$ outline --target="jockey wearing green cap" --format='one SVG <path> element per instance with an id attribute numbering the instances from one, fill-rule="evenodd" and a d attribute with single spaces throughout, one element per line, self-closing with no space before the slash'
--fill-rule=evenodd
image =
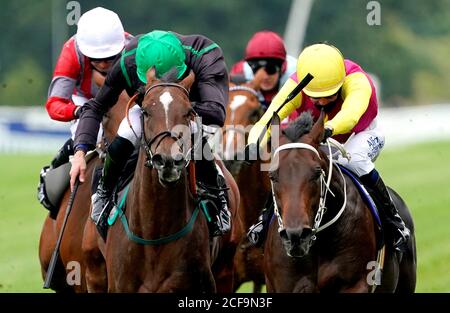
<path id="1" fill-rule="evenodd" d="M 74 141 L 75 155 L 72 162 L 71 179 L 72 186 L 77 176 L 83 182 L 86 168 L 85 155 L 87 151 L 94 148 L 99 125 L 103 116 L 116 102 L 123 89 L 131 96 L 141 90 L 147 82 L 146 73 L 151 68 L 155 69 L 156 77 L 160 78 L 168 73 L 180 80 L 187 76 L 192 69 L 196 80 L 190 91 L 190 99 L 203 124 L 222 127 L 225 120 L 225 106 L 228 101 L 228 74 L 222 51 L 219 46 L 206 37 L 199 35 L 181 35 L 176 33 L 156 30 L 146 34 L 136 36 L 125 48 L 120 59 L 116 62 L 107 77 L 104 85 L 95 98 L 88 101 L 81 109 L 79 125 Z M 92 197 L 93 206 L 91 215 L 101 235 L 106 239 L 108 209 L 112 207 L 108 203 L 122 170 L 133 151 L 139 144 L 139 139 L 134 135 L 141 133 L 140 107 L 136 105 L 128 111 L 134 133 L 124 118 L 113 142 L 109 145 L 101 179 L 97 191 Z M 196 162 L 197 176 L 207 190 L 215 196 L 215 215 L 210 224 L 211 236 L 221 235 L 230 229 L 230 213 L 227 206 L 226 196 L 223 188 L 224 178 L 220 178 L 214 161 L 204 157 Z M 210 151 L 209 147 L 203 147 L 203 151 Z M 203 144 L 208 145 L 207 141 L 203 139 Z"/>

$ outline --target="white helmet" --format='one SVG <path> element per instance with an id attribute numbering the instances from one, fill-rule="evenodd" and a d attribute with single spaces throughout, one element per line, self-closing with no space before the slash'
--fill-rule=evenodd
<path id="1" fill-rule="evenodd" d="M 101 59 L 110 57 L 118 54 L 123 49 L 125 42 L 125 38 L 124 29 L 118 15 L 114 12 L 101 7 L 98 7 L 84 13 L 80 18 L 78 22 L 78 27 L 76 35 L 76 40 L 79 48 L 82 54 L 90 58 Z"/>

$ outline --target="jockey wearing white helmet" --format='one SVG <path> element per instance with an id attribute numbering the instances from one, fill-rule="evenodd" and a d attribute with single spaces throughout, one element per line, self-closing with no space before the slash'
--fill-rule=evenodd
<path id="1" fill-rule="evenodd" d="M 55 168 L 69 161 L 69 155 L 73 154 L 73 139 L 78 124 L 79 108 L 91 98 L 95 97 L 100 87 L 97 82 L 102 82 L 115 60 L 132 36 L 125 32 L 120 19 L 118 15 L 112 11 L 101 7 L 97 7 L 84 13 L 80 18 L 77 25 L 77 33 L 68 40 L 63 46 L 55 67 L 52 80 L 48 92 L 48 98 L 45 106 L 51 119 L 65 122 L 72 121 L 71 130 L 72 136 L 57 153 L 50 166 L 45 166 L 41 172 L 41 183 L 38 189 L 38 198 L 42 204 L 48 208 L 45 202 L 45 193 L 43 183 L 43 177 L 50 168 Z M 102 129 L 97 138 L 101 138 Z"/>

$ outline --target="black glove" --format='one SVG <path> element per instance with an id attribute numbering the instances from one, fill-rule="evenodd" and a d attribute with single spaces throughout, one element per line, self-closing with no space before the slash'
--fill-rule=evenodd
<path id="1" fill-rule="evenodd" d="M 246 144 L 244 151 L 244 162 L 249 165 L 250 165 L 259 158 L 259 153 L 257 144 L 252 143 L 247 145 Z"/>
<path id="2" fill-rule="evenodd" d="M 330 138 L 332 136 L 333 130 L 330 128 L 325 128 L 323 137 L 322 142 L 323 143 L 325 143 L 329 137 Z"/>

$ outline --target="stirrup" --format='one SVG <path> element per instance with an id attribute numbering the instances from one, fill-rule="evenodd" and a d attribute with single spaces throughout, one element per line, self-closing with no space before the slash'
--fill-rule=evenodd
<path id="1" fill-rule="evenodd" d="M 408 242 L 410 238 L 410 233 L 409 229 L 405 226 L 405 227 L 403 230 L 399 229 L 395 230 L 401 235 L 394 241 L 393 245 L 394 249 L 400 252 L 406 252 L 408 247 Z"/>
<path id="2" fill-rule="evenodd" d="M 261 233 L 263 232 L 264 226 L 263 221 L 261 218 L 258 222 L 250 227 L 246 235 L 250 243 L 255 246 L 260 246 L 262 242 L 262 238 Z"/>

